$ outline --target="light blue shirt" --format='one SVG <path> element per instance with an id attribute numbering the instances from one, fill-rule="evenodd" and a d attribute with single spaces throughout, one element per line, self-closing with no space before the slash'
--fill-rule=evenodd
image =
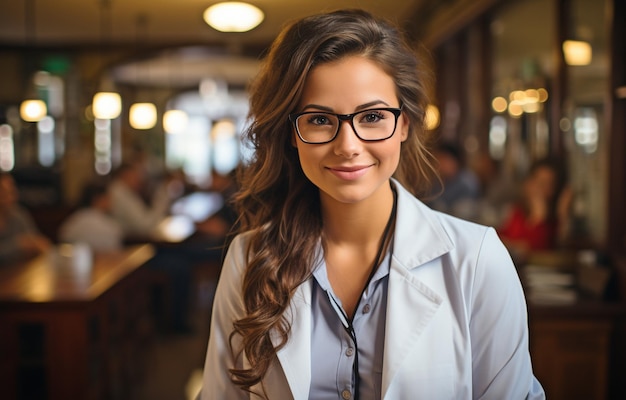
<path id="1" fill-rule="evenodd" d="M 354 398 L 354 388 L 353 373 L 355 345 L 346 328 L 347 322 L 342 311 L 338 307 L 342 305 L 340 299 L 336 297 L 328 280 L 325 261 L 321 260 L 313 274 L 314 278 L 312 294 L 311 376 L 310 399 L 343 399 L 347 400 Z M 358 365 L 360 380 L 359 400 L 381 399 L 381 390 L 386 309 L 390 254 L 388 252 L 366 288 L 356 310 L 352 321 L 357 340 L 358 354 Z"/>

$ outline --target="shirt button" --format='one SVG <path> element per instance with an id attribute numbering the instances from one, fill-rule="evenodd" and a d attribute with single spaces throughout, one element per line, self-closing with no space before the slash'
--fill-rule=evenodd
<path id="1" fill-rule="evenodd" d="M 352 398 L 351 393 L 349 390 L 343 390 L 341 394 L 341 395 L 344 400 L 348 400 Z"/>
<path id="2" fill-rule="evenodd" d="M 371 308 L 372 307 L 368 304 L 365 304 L 363 308 L 363 314 L 366 314 L 370 312 Z"/>
<path id="3" fill-rule="evenodd" d="M 354 353 L 354 348 L 351 347 L 347 349 L 345 353 L 347 355 L 345 356 L 351 357 Z"/>

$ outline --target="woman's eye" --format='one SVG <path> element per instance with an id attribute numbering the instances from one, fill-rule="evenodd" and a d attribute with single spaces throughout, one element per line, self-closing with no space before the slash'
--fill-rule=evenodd
<path id="1" fill-rule="evenodd" d="M 373 123 L 377 122 L 382 119 L 383 119 L 383 116 L 378 112 L 368 112 L 364 114 L 361 120 L 361 121 L 367 123 Z"/>
<path id="2" fill-rule="evenodd" d="M 319 125 L 326 125 L 330 124 L 330 119 L 325 115 L 311 115 L 308 120 L 310 124 Z"/>

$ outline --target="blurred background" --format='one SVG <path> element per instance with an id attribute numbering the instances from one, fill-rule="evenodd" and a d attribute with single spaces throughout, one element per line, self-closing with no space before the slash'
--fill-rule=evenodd
<path id="1" fill-rule="evenodd" d="M 47 248 L 28 257 L 0 262 L 0 382 L 9 399 L 144 399 L 182 399 L 195 390 L 205 351 L 212 296 L 225 236 L 235 219 L 224 208 L 234 187 L 229 175 L 253 153 L 239 140 L 247 122 L 247 88 L 270 44 L 285 22 L 318 12 L 348 7 L 362 7 L 399 25 L 434 73 L 427 126 L 435 141 L 444 186 L 429 201 L 431 207 L 497 228 L 511 251 L 527 291 L 531 328 L 531 346 L 536 372 L 550 399 L 626 399 L 626 324 L 626 27 L 626 3 L 620 0 L 253 0 L 259 18 L 251 28 L 238 25 L 248 18 L 239 10 L 231 23 L 225 13 L 217 18 L 225 27 L 212 27 L 207 20 L 212 0 L 21 0 L 0 3 L 0 170 L 12 178 L 20 208 L 32 218 L 33 228 L 49 242 Z M 95 180 L 114 182 L 121 166 L 140 163 L 144 181 L 138 191 L 153 214 L 157 212 L 152 200 L 162 185 L 169 201 L 149 231 L 124 235 L 114 254 L 91 247 L 93 274 L 84 288 L 70 291 L 57 280 L 45 280 L 46 263 L 59 265 L 46 255 L 68 243 L 60 228 L 83 204 L 86 187 Z M 533 179 L 536 163 L 544 159 L 559 164 L 545 199 L 551 208 L 544 243 L 526 243 L 510 213 L 517 205 L 523 211 L 542 184 Z M 176 313 L 180 294 L 192 328 L 174 332 L 164 313 Z M 171 256 L 178 260 L 185 258 L 185 275 L 170 269 Z M 69 361 L 55 359 L 54 354 L 81 353 Z M 66 318 L 73 318 L 73 329 L 59 333 Z M 185 292 L 171 282 L 188 281 Z M 141 305 L 128 314 L 128 301 Z M 106 270 L 120 271 L 113 280 Z"/>

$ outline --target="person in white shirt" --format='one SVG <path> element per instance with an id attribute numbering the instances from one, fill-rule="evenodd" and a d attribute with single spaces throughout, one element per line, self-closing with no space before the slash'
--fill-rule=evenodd
<path id="1" fill-rule="evenodd" d="M 148 200 L 143 196 L 147 178 L 145 169 L 141 159 L 133 162 L 123 163 L 114 173 L 114 179 L 110 186 L 112 214 L 123 229 L 125 241 L 149 241 L 160 223 L 168 216 L 172 202 L 173 196 L 179 193 L 170 191 L 170 180 L 164 180 L 157 185 L 152 193 L 147 194 Z M 160 321 L 170 319 L 171 330 L 177 333 L 188 333 L 193 330 L 189 322 L 189 311 L 192 287 L 191 276 L 192 263 L 191 256 L 183 244 L 178 244 L 174 246 L 159 246 L 157 243 L 155 256 L 148 262 L 148 268 L 166 275 L 169 279 L 169 289 L 171 293 L 171 307 L 163 307 L 157 306 L 156 316 Z M 171 318 L 160 318 L 167 312 L 171 313 Z"/>
<path id="2" fill-rule="evenodd" d="M 123 163 L 114 173 L 114 179 L 111 185 L 111 203 L 112 214 L 121 225 L 127 237 L 149 237 L 154 231 L 160 222 L 168 215 L 171 199 L 164 187 L 155 190 L 150 199 L 145 200 L 142 196 L 142 190 L 145 183 L 145 172 L 140 163 Z"/>
<path id="3" fill-rule="evenodd" d="M 123 247 L 123 228 L 110 214 L 111 202 L 109 187 L 105 182 L 89 182 L 83 189 L 82 197 L 79 203 L 79 208 L 67 218 L 59 228 L 59 241 L 66 243 L 85 243 L 95 252 L 103 252 L 119 250 Z"/>

